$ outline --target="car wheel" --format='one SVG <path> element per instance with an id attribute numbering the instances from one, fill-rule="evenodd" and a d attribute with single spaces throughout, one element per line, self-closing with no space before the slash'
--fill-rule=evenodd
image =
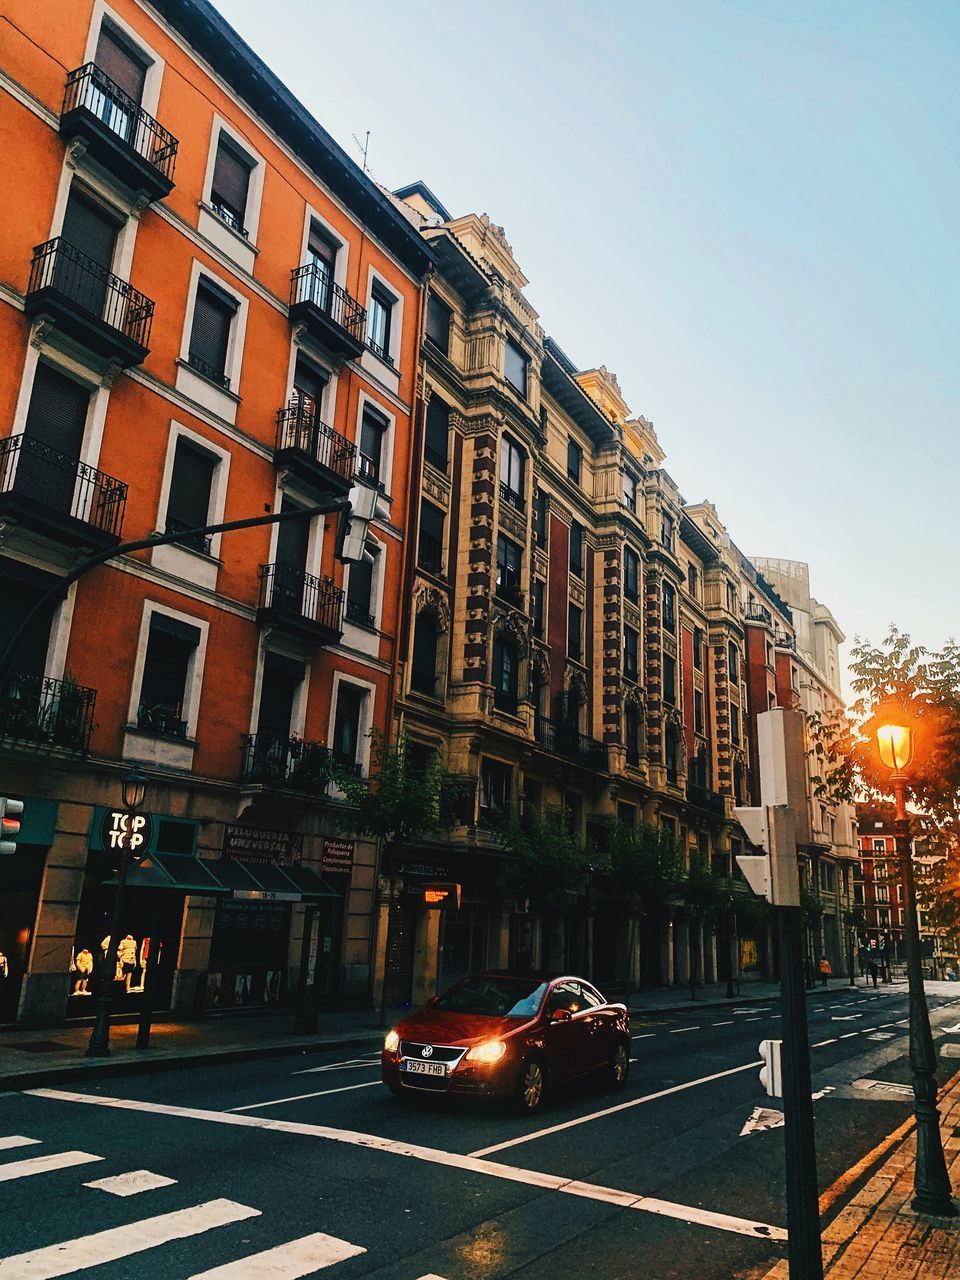
<path id="1" fill-rule="evenodd" d="M 522 1062 L 518 1076 L 514 1101 L 516 1110 L 523 1114 L 533 1114 L 541 1105 L 546 1085 L 543 1059 L 536 1055 L 531 1055 Z"/>
<path id="2" fill-rule="evenodd" d="M 611 1084 L 614 1088 L 620 1088 L 626 1084 L 629 1073 L 629 1045 L 623 1041 L 619 1041 L 615 1047 L 608 1068 L 608 1077 Z"/>

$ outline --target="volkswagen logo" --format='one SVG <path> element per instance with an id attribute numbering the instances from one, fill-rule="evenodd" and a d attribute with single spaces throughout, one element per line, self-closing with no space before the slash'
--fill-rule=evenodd
<path id="1" fill-rule="evenodd" d="M 424 1058 L 428 1058 L 432 1056 L 433 1052 L 433 1047 L 430 1045 L 425 1045 L 422 1049 L 422 1055 Z"/>

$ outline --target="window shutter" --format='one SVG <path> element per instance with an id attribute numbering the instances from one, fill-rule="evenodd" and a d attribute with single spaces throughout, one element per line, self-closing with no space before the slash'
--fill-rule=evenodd
<path id="1" fill-rule="evenodd" d="M 250 174 L 252 163 L 228 144 L 221 133 L 218 146 L 212 185 L 211 195 L 214 200 L 225 205 L 236 217 L 242 225 L 246 210 Z"/>
<path id="2" fill-rule="evenodd" d="M 139 106 L 142 98 L 147 66 L 145 61 L 135 56 L 132 51 L 113 36 L 106 27 L 102 27 L 94 60 L 99 69 Z"/>
<path id="3" fill-rule="evenodd" d="M 211 487 L 216 461 L 212 456 L 192 447 L 181 439 L 177 443 L 167 510 L 167 518 L 181 523 L 186 529 L 206 526 L 209 511 Z"/>
<path id="4" fill-rule="evenodd" d="M 89 391 L 44 363 L 38 363 L 35 375 L 25 429 L 26 436 L 50 446 L 71 459 L 79 459 L 89 401 Z"/>
<path id="5" fill-rule="evenodd" d="M 70 191 L 60 236 L 107 270 L 111 268 L 117 234 L 117 225 L 98 205 L 78 194 L 74 188 Z"/>
<path id="6" fill-rule="evenodd" d="M 327 264 L 332 275 L 337 252 L 336 248 L 329 239 L 313 223 L 311 225 L 308 241 L 308 255 L 318 261 Z"/>
<path id="7" fill-rule="evenodd" d="M 211 286 L 204 280 L 198 285 L 190 343 L 190 356 L 201 361 L 219 376 L 224 377 L 231 323 L 238 304 L 232 299 L 228 301 L 227 295 Z"/>
<path id="8" fill-rule="evenodd" d="M 431 295 L 428 301 L 426 324 L 426 333 L 428 338 L 446 355 L 449 349 L 449 338 L 452 313 L 450 308 L 435 296 Z"/>
<path id="9" fill-rule="evenodd" d="M 327 382 L 326 376 L 298 356 L 295 370 L 294 381 L 294 388 L 295 396 L 299 399 L 307 399 L 311 401 L 315 412 L 319 412 L 319 407 L 322 395 Z"/>
<path id="10" fill-rule="evenodd" d="M 386 422 L 374 411 L 368 408 L 364 410 L 361 427 L 361 433 L 360 452 L 374 463 L 378 470 L 381 462 L 383 436 L 387 426 Z"/>

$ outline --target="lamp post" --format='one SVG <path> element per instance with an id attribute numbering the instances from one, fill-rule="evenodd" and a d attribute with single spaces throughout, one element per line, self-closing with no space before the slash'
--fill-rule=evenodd
<path id="1" fill-rule="evenodd" d="M 942 1216 L 956 1215 L 943 1151 L 937 1104 L 936 1060 L 922 976 L 915 888 L 905 794 L 907 768 L 913 756 L 913 730 L 908 726 L 894 722 L 880 724 L 876 732 L 880 758 L 891 773 L 890 780 L 895 798 L 895 837 L 904 901 L 909 1001 L 909 1057 L 915 1101 L 917 1149 L 912 1207 L 918 1212 Z"/>
<path id="2" fill-rule="evenodd" d="M 131 858 L 130 836 L 133 828 L 132 820 L 143 804 L 145 796 L 146 776 L 134 766 L 125 777 L 122 784 L 122 805 L 127 818 L 127 832 L 116 842 L 119 853 L 118 878 L 107 945 L 100 968 L 95 1019 L 85 1056 L 98 1057 L 109 1056 L 110 1017 L 113 999 L 113 970 L 121 920 L 127 873 Z"/>

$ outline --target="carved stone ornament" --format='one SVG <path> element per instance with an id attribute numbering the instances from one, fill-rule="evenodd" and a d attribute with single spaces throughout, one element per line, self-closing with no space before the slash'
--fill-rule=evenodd
<path id="1" fill-rule="evenodd" d="M 107 364 L 101 376 L 100 381 L 102 386 L 107 389 L 112 388 L 123 371 L 123 366 L 119 361 L 111 360 Z"/>
<path id="2" fill-rule="evenodd" d="M 439 631 L 445 631 L 449 629 L 449 604 L 445 595 L 434 587 L 421 584 L 416 590 L 414 598 L 415 608 L 415 615 L 424 612 L 431 612 L 435 614 Z"/>
<path id="3" fill-rule="evenodd" d="M 538 645 L 534 649 L 531 662 L 532 670 L 532 683 L 536 685 L 549 685 L 551 674 L 549 650 Z"/>
<path id="4" fill-rule="evenodd" d="M 76 170 L 80 164 L 87 150 L 87 142 L 79 138 L 73 138 L 67 143 L 65 151 L 65 160 L 68 167 L 72 170 Z"/>
<path id="5" fill-rule="evenodd" d="M 575 694 L 580 705 L 586 705 L 588 698 L 588 692 L 585 679 L 581 671 L 568 669 L 564 678 L 564 692 Z"/>
<path id="6" fill-rule="evenodd" d="M 34 323 L 31 334 L 30 341 L 32 346 L 42 351 L 47 344 L 47 337 L 54 327 L 51 317 L 40 316 Z"/>
<path id="7" fill-rule="evenodd" d="M 138 192 L 134 197 L 130 205 L 130 214 L 135 220 L 139 221 L 142 215 L 151 204 L 151 198 L 149 194 L 145 192 Z"/>
<path id="8" fill-rule="evenodd" d="M 624 708 L 631 706 L 637 709 L 638 713 L 642 716 L 644 708 L 642 693 L 638 687 L 634 685 L 629 685 L 625 687 L 623 698 Z"/>
<path id="9" fill-rule="evenodd" d="M 498 607 L 494 615 L 493 628 L 495 636 L 504 636 L 510 639 L 516 646 L 521 657 L 527 657 L 529 645 L 527 623 L 525 616 L 512 609 L 501 611 Z"/>

